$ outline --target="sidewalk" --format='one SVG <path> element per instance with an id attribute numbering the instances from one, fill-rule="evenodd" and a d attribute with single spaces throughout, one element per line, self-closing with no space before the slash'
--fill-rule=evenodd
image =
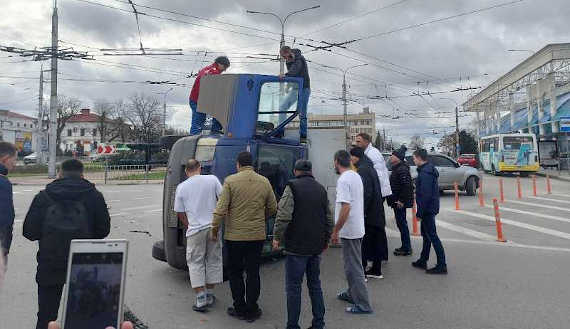
<path id="1" fill-rule="evenodd" d="M 548 174 L 552 179 L 556 179 L 570 182 L 570 171 L 568 170 L 563 170 L 559 171 L 555 169 L 547 169 L 541 168 L 539 172 L 538 171 L 536 175 L 544 177 Z"/>

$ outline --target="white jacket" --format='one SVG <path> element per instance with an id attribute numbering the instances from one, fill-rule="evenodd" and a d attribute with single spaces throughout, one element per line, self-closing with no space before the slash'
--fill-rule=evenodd
<path id="1" fill-rule="evenodd" d="M 392 192 L 390 184 L 388 171 L 386 166 L 385 161 L 380 151 L 370 144 L 365 151 L 365 155 L 373 162 L 374 166 L 379 178 L 381 188 L 382 196 L 385 198 L 393 194 Z"/>

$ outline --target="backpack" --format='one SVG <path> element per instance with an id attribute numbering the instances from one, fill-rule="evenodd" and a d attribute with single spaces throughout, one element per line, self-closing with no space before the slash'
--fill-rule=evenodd
<path id="1" fill-rule="evenodd" d="M 44 194 L 49 202 L 49 205 L 46 210 L 42 230 L 42 236 L 40 243 L 44 250 L 42 252 L 43 256 L 53 259 L 65 260 L 65 265 L 67 265 L 71 240 L 76 239 L 87 239 L 92 237 L 90 226 L 88 212 L 83 202 L 76 200 L 65 200 L 55 201 L 45 192 Z"/>

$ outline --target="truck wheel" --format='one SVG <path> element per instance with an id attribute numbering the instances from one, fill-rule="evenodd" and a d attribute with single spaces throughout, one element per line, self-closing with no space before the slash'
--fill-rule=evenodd
<path id="1" fill-rule="evenodd" d="M 521 177 L 529 177 L 529 173 L 527 172 L 521 172 L 519 173 Z"/>
<path id="2" fill-rule="evenodd" d="M 494 165 L 492 165 L 491 173 L 493 176 L 497 176 L 497 172 Z"/>
<path id="3" fill-rule="evenodd" d="M 152 251 L 152 257 L 155 259 L 166 262 L 166 256 L 164 248 L 164 240 L 162 240 L 154 243 Z"/>
<path id="4" fill-rule="evenodd" d="M 468 196 L 473 196 L 476 194 L 476 190 L 477 186 L 475 177 L 469 177 L 466 182 L 465 185 L 465 190 Z"/>

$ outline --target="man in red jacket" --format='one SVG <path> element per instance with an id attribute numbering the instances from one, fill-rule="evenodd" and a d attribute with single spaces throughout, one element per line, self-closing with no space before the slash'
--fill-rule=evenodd
<path id="1" fill-rule="evenodd" d="M 220 74 L 229 68 L 230 62 L 226 56 L 220 56 L 215 59 L 214 63 L 202 68 L 199 72 L 196 78 L 189 97 L 189 102 L 192 112 L 192 119 L 190 135 L 199 135 L 202 131 L 206 117 L 205 113 L 198 112 L 197 106 L 199 95 L 200 85 L 200 81 L 203 76 L 207 75 Z M 221 132 L 222 128 L 219 122 L 213 117 L 211 132 L 213 133 L 217 133 Z"/>

